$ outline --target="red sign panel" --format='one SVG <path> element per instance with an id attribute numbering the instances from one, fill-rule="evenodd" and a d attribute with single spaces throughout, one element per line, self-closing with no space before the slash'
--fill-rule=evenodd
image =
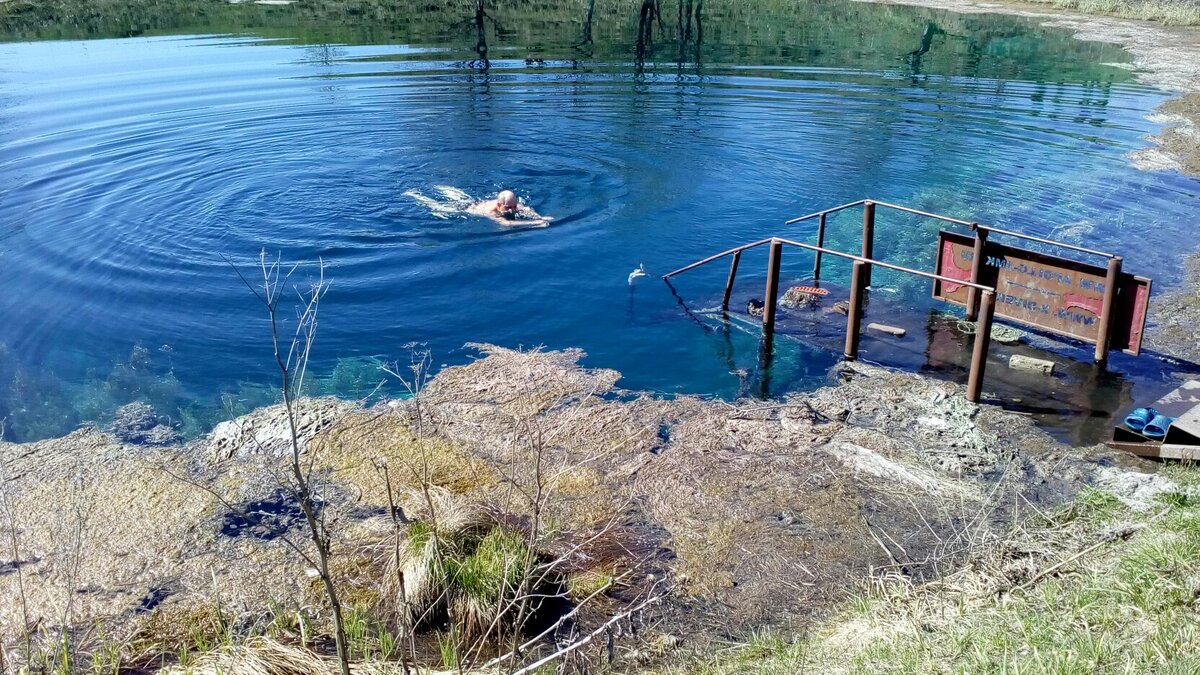
<path id="1" fill-rule="evenodd" d="M 979 283 L 996 288 L 996 316 L 1054 333 L 1093 343 L 1099 340 L 1099 318 L 1103 304 L 1107 273 L 1105 268 L 987 241 L 983 250 L 985 258 Z M 1151 288 L 1152 280 L 1123 273 L 1119 276 L 1114 308 L 1110 347 L 1135 355 L 1140 352 Z M 936 274 L 954 279 L 970 281 L 974 255 L 974 237 L 942 231 L 939 238 Z M 969 290 L 967 286 L 950 282 L 935 281 L 934 298 L 965 306 Z"/>

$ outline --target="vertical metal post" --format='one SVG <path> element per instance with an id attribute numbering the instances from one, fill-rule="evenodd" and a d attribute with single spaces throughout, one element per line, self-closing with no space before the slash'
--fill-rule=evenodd
<path id="1" fill-rule="evenodd" d="M 1122 268 L 1123 258 L 1115 255 L 1108 263 L 1102 308 L 1099 319 L 1098 333 L 1094 359 L 1098 364 L 1107 362 L 1111 338 L 1115 299 L 1118 283 Z"/>
<path id="2" fill-rule="evenodd" d="M 819 215 L 816 246 L 820 247 L 824 247 L 825 232 L 827 215 L 823 213 Z M 822 253 L 818 250 L 815 254 L 813 273 L 813 278 L 814 282 L 819 281 L 822 261 Z"/>
<path id="3" fill-rule="evenodd" d="M 971 271 L 971 282 L 979 284 L 982 276 L 983 265 L 985 261 L 984 250 L 987 238 L 987 231 L 976 228 Z M 976 288 L 969 288 L 965 317 L 967 321 L 976 321 L 978 317 L 978 308 L 981 290 Z"/>
<path id="4" fill-rule="evenodd" d="M 847 331 L 845 340 L 844 357 L 846 361 L 853 361 L 857 359 L 859 349 L 861 320 L 863 311 L 863 296 L 865 292 L 868 264 L 862 261 L 855 261 L 853 265 L 847 325 Z"/>
<path id="5" fill-rule="evenodd" d="M 976 323 L 975 337 L 967 387 L 967 400 L 973 403 L 978 403 L 981 397 L 982 385 L 991 338 L 991 333 L 995 310 L 995 293 L 991 290 L 981 291 L 980 316 Z"/>
<path id="6" fill-rule="evenodd" d="M 732 290 L 735 280 L 742 251 L 737 251 L 734 254 L 731 264 L 726 286 L 724 292 L 722 304 L 722 309 L 727 311 Z"/>
<path id="7" fill-rule="evenodd" d="M 862 258 L 873 259 L 873 247 L 875 216 L 875 203 L 869 200 L 864 203 L 863 222 Z M 871 266 L 868 264 L 865 269 L 865 282 L 864 287 L 870 285 L 871 281 Z"/>
<path id="8" fill-rule="evenodd" d="M 764 331 L 769 335 L 774 331 L 778 289 L 783 242 L 777 239 L 772 239 L 770 246 L 766 287 L 765 291 L 763 321 Z"/>

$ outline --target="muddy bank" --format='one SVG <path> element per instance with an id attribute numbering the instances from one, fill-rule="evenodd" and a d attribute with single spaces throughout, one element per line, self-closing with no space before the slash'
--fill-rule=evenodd
<path id="1" fill-rule="evenodd" d="M 1148 333 L 1149 343 L 1152 348 L 1185 360 L 1200 363 L 1200 268 L 1200 254 L 1189 257 L 1186 263 L 1186 278 L 1182 287 L 1154 297 L 1152 307 L 1155 324 Z"/>
<path id="2" fill-rule="evenodd" d="M 864 366 L 842 369 L 839 384 L 781 401 L 728 403 L 687 397 L 666 400 L 617 389 L 618 372 L 579 368 L 580 351 L 523 353 L 485 346 L 485 358 L 440 372 L 417 398 L 366 409 L 326 398 L 303 403 L 299 425 L 306 456 L 317 470 L 323 513 L 335 526 L 334 568 L 349 605 L 383 612 L 391 592 L 377 552 L 392 534 L 392 503 L 408 525 L 464 514 L 528 534 L 542 551 L 564 551 L 564 602 L 578 602 L 597 576 L 615 581 L 575 619 L 580 631 L 597 625 L 653 590 L 666 593 L 637 635 L 619 639 L 619 652 L 637 662 L 685 640 L 693 647 L 764 624 L 799 628 L 845 597 L 848 584 L 881 567 L 920 581 L 956 564 L 971 545 L 1027 510 L 1058 503 L 1092 480 L 1115 481 L 1102 452 L 1061 447 L 1019 415 L 968 404 L 956 385 Z M 322 627 L 320 587 L 292 547 L 306 545 L 300 516 L 280 472 L 288 438 L 281 409 L 271 407 L 221 425 L 210 436 L 182 446 L 131 445 L 93 428 L 39 444 L 1 444 L 0 597 L 21 599 L 0 606 L 0 638 L 13 663 L 29 625 L 35 642 L 53 637 L 65 623 L 73 627 L 84 652 L 104 637 L 120 644 L 126 662 L 167 662 L 197 645 L 196 634 L 215 622 L 245 635 L 266 634 L 304 640 L 286 618 L 311 614 L 308 638 Z"/>

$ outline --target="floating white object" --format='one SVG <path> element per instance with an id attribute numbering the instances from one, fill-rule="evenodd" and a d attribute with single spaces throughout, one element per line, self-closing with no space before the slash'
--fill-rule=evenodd
<path id="1" fill-rule="evenodd" d="M 631 286 L 635 279 L 639 277 L 647 276 L 644 267 L 644 263 L 639 265 L 639 267 L 631 272 L 628 276 L 628 282 Z"/>

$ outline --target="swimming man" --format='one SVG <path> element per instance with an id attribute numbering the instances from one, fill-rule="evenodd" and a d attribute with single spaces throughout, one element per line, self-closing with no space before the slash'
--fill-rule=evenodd
<path id="1" fill-rule="evenodd" d="M 474 203 L 467 208 L 467 212 L 489 218 L 502 225 L 517 226 L 548 225 L 553 218 L 542 216 L 530 207 L 521 203 L 513 191 L 505 190 L 498 194 L 494 200 L 485 200 Z"/>

